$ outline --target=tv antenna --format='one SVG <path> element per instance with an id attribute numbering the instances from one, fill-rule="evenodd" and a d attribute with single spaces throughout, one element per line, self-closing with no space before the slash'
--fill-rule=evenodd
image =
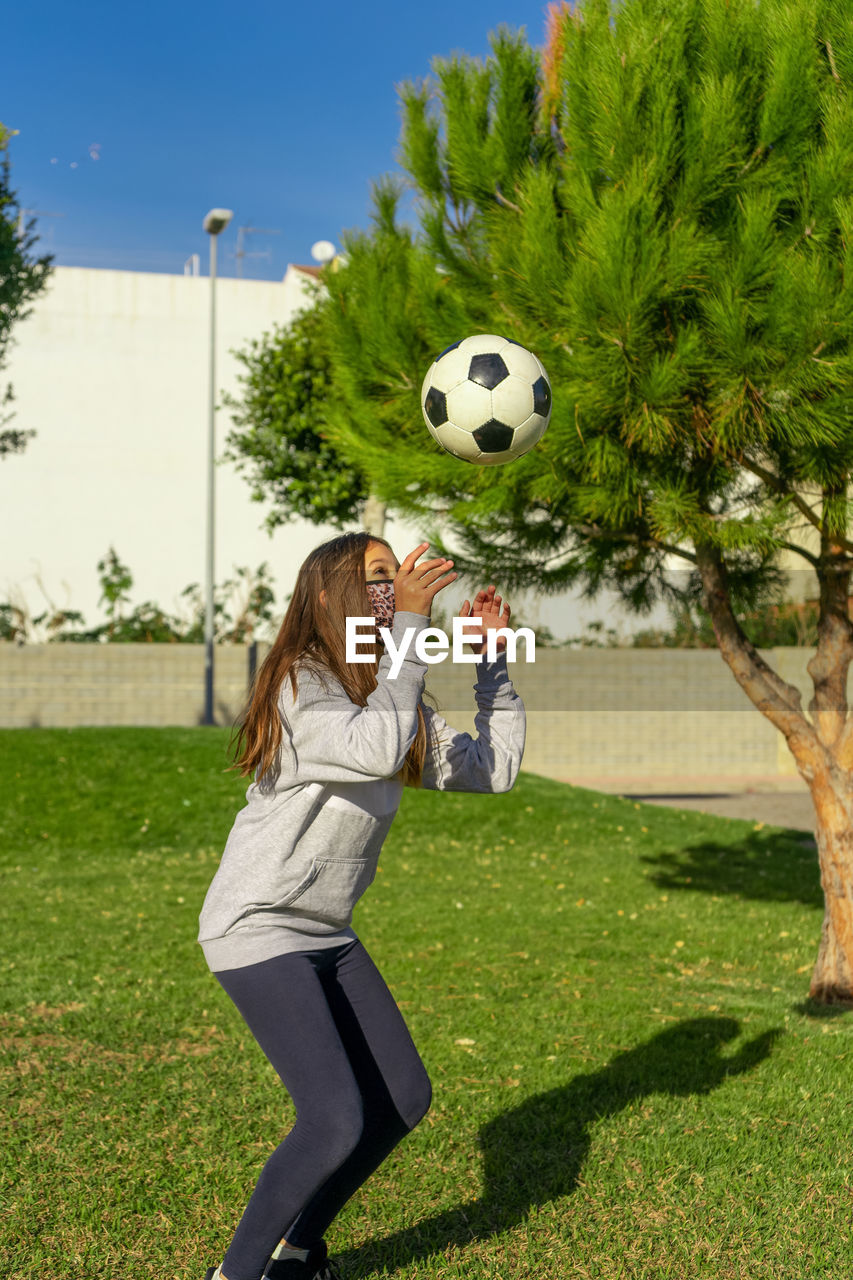
<path id="1" fill-rule="evenodd" d="M 42 211 L 32 208 L 20 208 L 17 223 L 17 238 L 22 241 L 25 231 L 25 215 L 60 218 L 67 215 L 63 212 Z"/>
<path id="2" fill-rule="evenodd" d="M 243 277 L 243 260 L 248 257 L 259 258 L 271 258 L 271 250 L 249 252 L 244 247 L 245 236 L 249 234 L 280 234 L 280 229 L 269 229 L 250 226 L 239 226 L 237 236 L 237 248 L 235 253 L 236 263 L 236 272 L 238 279 Z"/>

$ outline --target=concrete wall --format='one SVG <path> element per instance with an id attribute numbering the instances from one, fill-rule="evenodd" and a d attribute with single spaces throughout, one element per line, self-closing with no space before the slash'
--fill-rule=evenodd
<path id="1" fill-rule="evenodd" d="M 669 778 L 694 779 L 698 789 L 709 780 L 801 783 L 784 738 L 749 702 L 716 650 L 539 650 L 534 665 L 521 660 L 509 666 L 513 681 L 526 706 L 529 726 L 523 768 L 546 776 L 594 785 L 626 777 L 662 785 Z M 59 644 L 35 646 L 0 645 L 0 727 L 103 725 L 194 725 L 202 722 L 204 702 L 204 646 L 151 644 Z M 447 722 L 473 733 L 475 708 L 473 693 L 474 668 L 444 662 L 432 665 L 425 684 Z M 214 655 L 216 723 L 230 727 L 240 713 L 248 687 L 249 647 L 221 646 Z M 763 650 L 765 661 L 802 692 L 806 713 L 813 689 L 805 667 L 814 651 L 801 648 Z M 258 644 L 256 661 L 260 664 L 269 646 Z"/>

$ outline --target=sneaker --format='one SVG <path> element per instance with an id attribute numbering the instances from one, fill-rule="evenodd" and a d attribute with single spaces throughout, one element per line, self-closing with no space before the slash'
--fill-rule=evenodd
<path id="1" fill-rule="evenodd" d="M 305 1261 L 294 1258 L 278 1258 L 270 1261 L 264 1274 L 264 1280 L 343 1280 L 329 1263 L 326 1243 L 321 1240 L 311 1247 Z"/>

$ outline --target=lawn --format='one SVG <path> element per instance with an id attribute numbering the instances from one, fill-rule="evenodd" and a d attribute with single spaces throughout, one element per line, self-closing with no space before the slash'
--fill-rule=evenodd
<path id="1" fill-rule="evenodd" d="M 638 803 L 522 774 L 513 792 L 495 797 L 406 791 L 373 885 L 356 910 L 354 926 L 384 973 L 434 1081 L 432 1110 L 347 1206 L 326 1238 L 347 1280 L 563 1277 L 838 1279 L 853 1274 L 853 1181 L 850 1164 L 853 1014 L 813 1009 L 805 998 L 823 916 L 814 844 L 804 833 Z M 249 780 L 227 771 L 228 729 L 80 728 L 0 730 L 0 914 L 3 926 L 1 1086 L 6 1115 L 0 1220 L 0 1275 L 6 1280 L 199 1280 L 221 1257 L 265 1156 L 293 1121 L 290 1100 L 206 966 L 195 940 L 198 910 Z"/>

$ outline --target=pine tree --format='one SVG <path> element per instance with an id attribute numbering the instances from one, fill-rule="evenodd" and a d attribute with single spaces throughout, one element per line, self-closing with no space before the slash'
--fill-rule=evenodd
<path id="1" fill-rule="evenodd" d="M 350 405 L 362 405 L 346 447 L 387 501 L 425 521 L 436 510 L 447 512 L 446 545 L 434 523 L 424 531 L 463 573 L 550 593 L 581 582 L 587 595 L 614 588 L 634 611 L 648 611 L 658 599 L 704 602 L 723 658 L 749 699 L 783 734 L 814 797 L 826 914 L 810 993 L 818 1001 L 853 1001 L 853 729 L 845 695 L 853 641 L 848 602 L 853 545 L 847 534 L 853 439 L 850 416 L 853 195 L 853 34 L 846 0 L 623 0 L 580 0 L 575 8 L 552 7 L 545 82 L 535 53 L 521 36 L 498 32 L 487 63 L 459 57 L 435 64 L 435 81 L 403 89 L 402 159 L 419 196 L 420 236 L 384 227 L 384 242 L 404 241 L 409 290 L 388 289 L 382 275 L 349 313 L 353 345 L 335 364 L 349 370 Z M 549 371 L 555 396 L 551 427 L 539 446 L 499 476 L 440 454 L 419 428 L 416 391 L 429 359 L 446 344 L 477 329 L 507 334 L 535 350 Z M 820 597 L 817 651 L 807 667 L 815 685 L 807 717 L 799 691 L 768 667 L 735 615 L 780 593 L 782 551 L 801 558 L 817 575 Z M 671 558 L 686 566 L 685 583 L 672 583 Z"/>
<path id="2" fill-rule="evenodd" d="M 423 421 L 420 408 L 421 382 L 446 332 L 467 331 L 475 305 L 471 292 L 459 287 L 446 270 L 438 270 L 434 255 L 397 218 L 402 191 L 395 179 L 385 178 L 372 185 L 372 226 L 368 232 L 349 232 L 344 237 L 346 267 L 326 277 L 328 296 L 323 315 L 331 369 L 330 393 L 324 409 L 331 440 L 344 457 L 357 457 L 377 493 L 397 510 L 415 503 L 424 477 L 411 467 L 413 459 L 440 469 L 444 460 L 425 452 Z"/>

